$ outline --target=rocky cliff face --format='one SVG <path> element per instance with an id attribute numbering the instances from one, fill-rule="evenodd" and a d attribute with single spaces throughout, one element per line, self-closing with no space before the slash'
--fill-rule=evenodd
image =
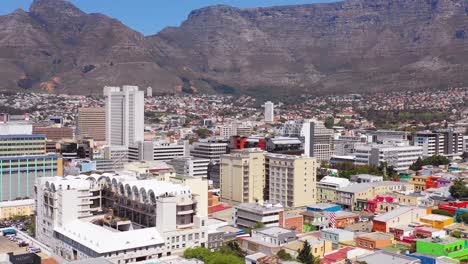
<path id="1" fill-rule="evenodd" d="M 212 91 L 260 95 L 266 93 L 275 95 L 311 93 L 358 92 L 426 88 L 439 88 L 468 85 L 468 2 L 463 0 L 350 0 L 338 3 L 247 9 L 240 9 L 227 6 L 215 6 L 193 11 L 181 27 L 167 28 L 155 36 L 145 37 L 117 21 L 98 14 L 86 14 L 63 0 L 35 0 L 29 13 L 20 10 L 0 18 L 0 75 L 2 88 L 38 88 L 83 93 L 99 92 L 103 85 L 135 84 L 144 86 L 150 85 L 162 91 Z"/>

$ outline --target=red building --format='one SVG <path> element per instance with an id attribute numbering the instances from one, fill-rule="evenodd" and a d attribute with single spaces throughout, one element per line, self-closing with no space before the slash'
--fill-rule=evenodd
<path id="1" fill-rule="evenodd" d="M 379 206 L 379 204 L 384 203 L 392 203 L 396 202 L 396 198 L 391 196 L 382 196 L 378 195 L 373 199 L 371 199 L 367 201 L 367 203 L 365 211 L 367 212 L 374 213 L 378 210 Z"/>
<path id="2" fill-rule="evenodd" d="M 304 222 L 303 215 L 299 215 L 289 214 L 283 211 L 279 213 L 279 226 L 283 228 L 293 230 L 293 228 L 296 232 L 296 234 L 300 234 L 303 233 L 303 226 Z"/>
<path id="3" fill-rule="evenodd" d="M 461 202 L 451 202 L 443 204 L 441 204 L 437 207 L 441 210 L 444 210 L 451 213 L 451 214 L 455 215 L 457 209 L 463 209 L 467 208 L 468 204 L 468 201 L 463 201 Z"/>

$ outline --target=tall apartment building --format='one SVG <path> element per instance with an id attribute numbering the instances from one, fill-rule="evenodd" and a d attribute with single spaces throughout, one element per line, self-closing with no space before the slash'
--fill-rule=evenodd
<path id="1" fill-rule="evenodd" d="M 90 176 L 81 175 L 77 176 L 39 178 L 36 187 L 36 239 L 49 246 L 53 254 L 57 255 L 68 261 L 80 260 L 99 257 L 104 258 L 116 264 L 143 262 L 156 262 L 160 257 L 181 254 L 186 248 L 200 246 L 205 248 L 208 238 L 206 223 L 207 219 L 198 209 L 197 196 L 189 186 L 154 180 L 139 180 L 135 177 L 124 175 L 114 175 L 110 174 L 100 175 L 94 174 Z"/>
<path id="2" fill-rule="evenodd" d="M 46 154 L 46 139 L 45 135 L 0 135 L 0 157 L 18 156 L 29 155 L 41 155 Z"/>
<path id="3" fill-rule="evenodd" d="M 418 132 L 414 137 L 414 145 L 419 146 L 423 148 L 423 156 L 431 156 L 435 155 L 452 156 L 461 155 L 463 152 L 463 134 L 454 132 L 452 129 L 444 129 L 446 130 L 426 131 Z"/>
<path id="4" fill-rule="evenodd" d="M 304 138 L 304 154 L 311 157 L 315 157 L 319 161 L 329 161 L 331 157 L 334 153 L 334 133 L 332 129 L 327 129 L 323 122 L 313 120 L 304 123 L 302 129 L 301 133 Z"/>
<path id="5" fill-rule="evenodd" d="M 96 141 L 106 141 L 106 108 L 102 107 L 95 107 L 93 108 L 81 108 L 78 110 L 77 125 L 77 135 L 81 137 L 92 137 Z"/>
<path id="6" fill-rule="evenodd" d="M 186 141 L 175 143 L 171 143 L 164 141 L 141 141 L 129 146 L 128 150 L 129 152 L 129 160 L 134 161 L 169 161 L 175 158 L 181 157 L 188 156 L 188 141 Z"/>
<path id="7" fill-rule="evenodd" d="M 108 145 L 125 146 L 129 146 L 144 140 L 144 91 L 139 91 L 137 86 L 109 87 L 105 86 L 104 89 L 104 94 L 106 98 L 106 137 Z"/>
<path id="8" fill-rule="evenodd" d="M 0 201 L 9 201 L 27 197 L 34 197 L 34 192 L 33 191 L 35 180 L 42 177 L 61 176 L 63 172 L 63 161 L 61 157 L 53 155 L 28 155 L 24 156 L 0 157 Z"/>
<path id="9" fill-rule="evenodd" d="M 201 177 L 206 178 L 208 175 L 208 166 L 211 160 L 198 158 L 188 157 L 181 157 L 179 158 L 175 158 L 168 162 L 168 164 L 172 165 L 175 170 L 177 175 L 187 176 L 194 177 Z"/>
<path id="10" fill-rule="evenodd" d="M 422 156 L 423 152 L 423 148 L 419 146 L 412 146 L 401 144 L 370 144 L 366 145 L 360 145 L 356 146 L 355 151 L 355 165 L 368 165 L 379 166 L 383 162 L 387 162 L 388 166 L 392 166 L 398 171 L 403 171 L 408 169 L 418 158 Z"/>
<path id="11" fill-rule="evenodd" d="M 264 118 L 265 122 L 273 122 L 274 120 L 274 104 L 270 101 L 266 101 L 264 105 Z"/>
<path id="12" fill-rule="evenodd" d="M 228 143 L 224 142 L 217 142 L 203 141 L 199 141 L 201 142 L 197 142 L 193 143 L 191 152 L 190 153 L 191 156 L 199 158 L 208 159 L 212 161 L 219 161 L 221 156 L 228 153 Z"/>
<path id="13" fill-rule="evenodd" d="M 237 203 L 242 203 L 263 202 L 263 198 L 265 185 L 265 153 L 259 149 L 244 149 L 244 150 L 234 152 L 231 154 L 221 156 L 220 167 L 220 179 L 221 199 L 226 202 Z"/>
<path id="14" fill-rule="evenodd" d="M 265 178 L 268 178 L 266 188 L 269 189 L 268 197 L 268 202 L 274 204 L 280 204 L 287 208 L 294 208 L 301 207 L 316 203 L 317 196 L 316 191 L 316 176 L 317 162 L 315 158 L 311 157 L 276 154 L 270 154 L 266 154 L 266 166 L 268 173 Z"/>

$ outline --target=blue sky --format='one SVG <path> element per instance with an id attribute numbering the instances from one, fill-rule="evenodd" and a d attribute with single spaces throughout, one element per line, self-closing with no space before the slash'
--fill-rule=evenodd
<path id="1" fill-rule="evenodd" d="M 321 2 L 333 2 L 336 0 L 71 0 L 71 2 L 87 13 L 101 13 L 120 20 L 130 27 L 147 35 L 155 34 L 167 26 L 177 26 L 186 19 L 187 16 L 192 10 L 207 6 L 221 4 L 225 4 L 243 8 L 252 7 L 267 6 L 301 4 L 305 4 Z M 32 0 L 0 0 L 0 15 L 7 14 L 18 8 L 28 10 Z"/>

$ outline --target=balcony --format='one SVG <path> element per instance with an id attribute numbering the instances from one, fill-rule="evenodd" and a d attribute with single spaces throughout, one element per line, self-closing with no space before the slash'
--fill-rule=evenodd
<path id="1" fill-rule="evenodd" d="M 195 213 L 195 211 L 191 209 L 190 210 L 186 210 L 180 211 L 177 212 L 177 215 L 182 215 L 191 214 Z"/>

